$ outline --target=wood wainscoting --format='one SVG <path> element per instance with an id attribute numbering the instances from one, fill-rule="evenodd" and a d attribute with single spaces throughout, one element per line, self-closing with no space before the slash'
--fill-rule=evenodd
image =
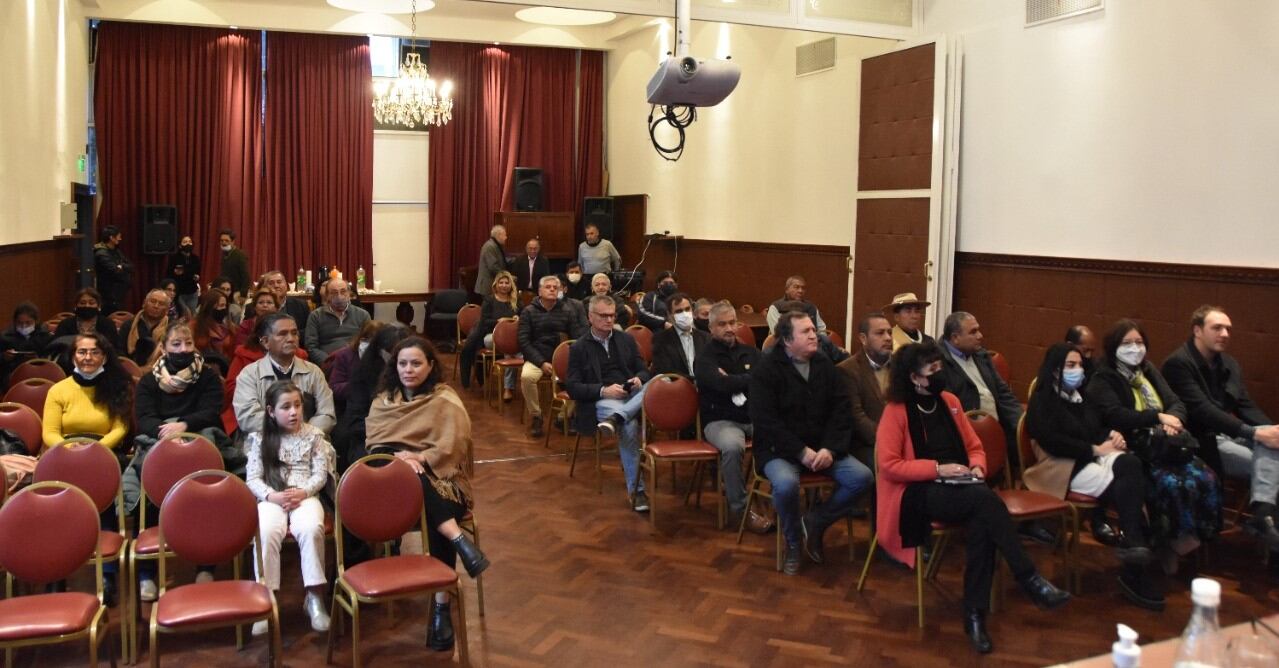
<path id="1" fill-rule="evenodd" d="M 653 240 L 644 263 L 646 291 L 653 289 L 657 273 L 675 267 L 681 290 L 696 298 L 727 299 L 735 305 L 749 304 L 762 313 L 772 303 L 783 296 L 786 277 L 802 274 L 807 284 L 807 298 L 817 305 L 827 326 L 849 339 L 844 329 L 848 297 L 847 246 L 787 244 L 676 238 Z M 623 257 L 624 264 L 629 267 L 639 258 Z"/>
<path id="2" fill-rule="evenodd" d="M 38 307 L 42 319 L 47 319 L 61 311 L 69 310 L 76 283 L 77 264 L 73 256 L 74 236 L 33 242 L 0 245 L 0 276 L 4 277 L 6 287 L 0 294 L 0 329 L 10 326 L 13 310 L 21 301 L 31 301 Z"/>
<path id="3" fill-rule="evenodd" d="M 1231 317 L 1234 329 L 1229 352 L 1239 360 L 1252 397 L 1273 418 L 1279 419 L 1279 354 L 1279 269 L 1213 266 L 975 253 L 956 253 L 954 309 L 972 312 L 981 324 L 987 347 L 1002 352 L 1010 361 L 1013 389 L 1022 399 L 1050 344 L 1063 340 L 1069 325 L 1086 324 L 1101 337 L 1118 318 L 1129 317 L 1141 321 L 1149 337 L 1149 358 L 1158 365 L 1189 337 L 1191 313 L 1205 303 L 1221 306 Z"/>

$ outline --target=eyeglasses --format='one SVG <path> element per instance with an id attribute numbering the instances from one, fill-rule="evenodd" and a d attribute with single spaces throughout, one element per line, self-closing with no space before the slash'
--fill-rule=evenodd
<path id="1" fill-rule="evenodd" d="M 75 355 L 78 357 L 100 357 L 104 355 L 103 350 L 96 348 L 91 349 L 79 349 L 75 350 Z"/>
<path id="2" fill-rule="evenodd" d="M 616 313 L 601 313 L 592 311 L 591 314 L 597 317 L 604 319 L 616 319 Z"/>

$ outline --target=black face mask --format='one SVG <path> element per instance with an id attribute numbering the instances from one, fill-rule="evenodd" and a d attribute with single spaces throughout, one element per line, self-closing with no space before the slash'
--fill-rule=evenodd
<path id="1" fill-rule="evenodd" d="M 695 318 L 694 323 L 695 328 L 699 330 L 709 332 L 709 319 Z"/>
<path id="2" fill-rule="evenodd" d="M 180 247 L 180 251 L 185 254 L 189 254 L 193 251 L 193 246 L 189 245 L 184 245 Z"/>
<path id="3" fill-rule="evenodd" d="M 217 322 L 222 322 L 227 315 L 229 309 L 214 309 L 211 313 L 213 319 Z"/>
<path id="4" fill-rule="evenodd" d="M 165 358 L 166 368 L 172 373 L 188 368 L 193 364 L 195 357 L 195 352 L 179 352 L 177 353 L 166 353 Z"/>
<path id="5" fill-rule="evenodd" d="M 96 320 L 100 314 L 100 309 L 96 307 L 77 307 L 75 310 L 76 318 L 82 320 Z"/>
<path id="6" fill-rule="evenodd" d="M 673 283 L 665 283 L 659 286 L 659 292 L 664 296 L 668 297 L 672 295 L 676 292 L 677 286 Z"/>
<path id="7" fill-rule="evenodd" d="M 928 394 L 935 397 L 940 395 L 942 392 L 947 390 L 947 385 L 945 375 L 940 371 L 934 373 L 927 378 L 928 382 L 925 388 Z"/>

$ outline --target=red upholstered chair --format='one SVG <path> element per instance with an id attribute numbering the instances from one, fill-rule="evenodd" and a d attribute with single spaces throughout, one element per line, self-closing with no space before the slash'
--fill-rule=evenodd
<path id="1" fill-rule="evenodd" d="M 456 322 L 456 347 L 455 360 L 451 377 L 456 378 L 458 373 L 458 362 L 467 338 L 480 319 L 482 309 L 479 305 L 467 303 L 458 311 Z"/>
<path id="2" fill-rule="evenodd" d="M 334 622 L 329 631 L 326 661 L 331 662 L 337 634 L 343 618 L 338 615 L 340 610 L 352 618 L 353 664 L 357 668 L 361 665 L 359 635 L 361 605 L 391 601 L 399 598 L 429 596 L 432 601 L 436 592 L 447 592 L 455 602 L 456 618 L 453 623 L 460 665 L 469 665 L 464 604 L 455 570 L 429 555 L 403 554 L 372 559 L 346 569 L 342 541 L 337 541 L 337 577 L 331 616 Z M 427 520 L 423 506 L 421 482 L 408 464 L 388 455 L 369 455 L 351 464 L 338 485 L 336 522 L 339 535 L 344 527 L 359 539 L 376 544 L 387 543 L 412 530 L 419 529 L 422 534 L 422 545 L 426 546 Z"/>
<path id="3" fill-rule="evenodd" d="M 100 515 L 108 511 L 114 504 L 117 524 L 117 530 L 100 529 L 97 553 L 100 559 L 117 562 L 116 581 L 122 619 L 131 610 L 129 590 L 125 587 L 127 564 L 127 538 L 125 530 L 125 514 L 120 470 L 115 455 L 105 446 L 93 439 L 66 439 L 43 454 L 37 464 L 33 477 L 35 483 L 55 481 L 70 484 L 86 493 Z M 120 636 L 122 657 L 129 658 L 126 636 L 122 629 Z"/>
<path id="4" fill-rule="evenodd" d="M 757 347 L 756 339 L 753 331 L 750 327 L 739 321 L 735 329 L 736 338 L 738 343 L 752 347 Z M 743 313 L 749 313 L 744 305 L 741 309 Z"/>
<path id="5" fill-rule="evenodd" d="M 770 333 L 765 339 L 760 349 L 766 351 L 771 350 L 771 349 L 776 343 L 776 337 L 774 334 Z"/>
<path id="6" fill-rule="evenodd" d="M 159 596 L 150 614 L 150 665 L 158 668 L 160 653 L 157 634 L 200 631 L 229 626 L 236 626 L 237 650 L 243 647 L 242 625 L 267 620 L 270 628 L 269 663 L 274 666 L 282 665 L 278 612 L 274 595 L 261 580 L 240 580 L 240 559 L 245 548 L 251 546 L 257 558 L 261 560 L 261 547 L 258 538 L 257 499 L 242 480 L 223 470 L 203 470 L 187 475 L 174 484 L 162 504 L 159 515 Z M 233 561 L 234 579 L 190 584 L 166 588 L 166 554 L 172 554 L 190 563 L 212 564 Z M 145 465 L 152 465 L 149 455 Z"/>
<path id="7" fill-rule="evenodd" d="M 1084 511 L 1091 511 L 1100 506 L 1100 500 L 1095 497 L 1068 490 L 1065 500 L 1071 507 L 1071 535 L 1067 550 L 1072 556 L 1077 554 L 1078 546 L 1081 533 L 1081 517 Z M 1017 432 L 1017 444 L 1019 455 L 1019 467 L 1016 483 L 1024 487 L 1022 480 L 1025 470 L 1036 463 L 1038 459 L 1038 446 L 1028 433 L 1024 413 L 1018 423 Z M 1080 573 L 1078 569 L 1073 569 L 1071 581 L 1072 590 L 1077 593 L 1080 586 Z M 1034 383 L 1032 381 L 1032 395 Z"/>
<path id="8" fill-rule="evenodd" d="M 509 369 L 520 369 L 524 364 L 518 340 L 518 317 L 501 318 L 494 327 L 492 359 L 490 363 L 491 376 L 485 384 L 484 391 L 486 402 L 491 391 L 500 416 L 503 412 L 503 402 L 501 398 L 505 372 Z"/>
<path id="9" fill-rule="evenodd" d="M 837 331 L 830 330 L 826 333 L 828 337 L 835 346 L 841 349 L 845 349 L 844 341 Z"/>
<path id="10" fill-rule="evenodd" d="M 136 380 L 140 379 L 144 373 L 143 369 L 138 364 L 128 357 L 121 356 L 118 358 L 122 367 Z"/>
<path id="11" fill-rule="evenodd" d="M 639 354 L 644 361 L 646 366 L 651 365 L 652 359 L 652 349 L 653 333 L 648 327 L 636 324 L 626 328 L 625 332 L 631 335 L 635 341 L 639 350 Z"/>
<path id="12" fill-rule="evenodd" d="M 807 499 L 811 501 L 815 496 L 833 488 L 834 482 L 827 476 L 809 471 L 801 471 L 800 478 L 801 501 Z M 751 509 L 756 498 L 772 499 L 770 480 L 754 467 L 755 460 L 752 456 L 751 479 L 747 485 L 746 507 Z M 783 550 L 783 540 L 782 533 L 779 527 L 775 532 L 775 567 L 778 572 L 782 572 Z M 852 516 L 846 518 L 847 531 L 849 538 L 849 562 L 854 563 L 856 558 Z M 741 543 L 746 524 L 746 516 L 744 512 L 737 533 L 737 544 Z M 748 439 L 747 449 L 753 444 Z"/>
<path id="13" fill-rule="evenodd" d="M 688 378 L 675 374 L 659 374 L 647 384 L 642 408 L 641 437 L 642 448 L 640 466 L 647 471 L 650 500 L 650 521 L 655 528 L 657 521 L 657 486 L 656 477 L 658 466 L 662 462 L 695 464 L 694 480 L 698 479 L 706 464 L 718 462 L 719 452 L 714 446 L 703 440 L 697 389 Z M 724 524 L 725 510 L 724 498 L 719 493 L 721 486 L 717 477 L 715 484 L 717 500 L 717 527 L 722 528 Z M 679 439 L 679 432 L 694 426 L 694 440 Z M 666 432 L 672 438 L 664 439 L 655 437 Z"/>
<path id="14" fill-rule="evenodd" d="M 185 433 L 159 441 L 147 454 L 141 474 L 140 510 L 136 536 L 129 545 L 129 593 L 138 590 L 137 565 L 139 561 L 160 559 L 160 527 L 148 525 L 147 499 L 160 506 L 174 485 L 188 475 L 197 471 L 223 468 L 223 461 L 220 453 L 212 443 L 198 434 Z M 136 613 L 129 616 L 130 659 L 136 661 L 139 644 Z"/>
<path id="15" fill-rule="evenodd" d="M 0 601 L 0 647 L 5 650 L 6 665 L 11 667 L 15 648 L 60 643 L 88 638 L 90 663 L 96 666 L 99 646 L 109 632 L 108 610 L 102 603 L 102 567 L 97 548 L 99 541 L 98 514 L 87 494 L 62 481 L 34 484 L 17 493 L 0 508 L 0 568 L 6 572 L 6 598 Z M 95 564 L 95 593 L 73 592 L 52 593 L 13 597 L 14 578 L 40 585 L 65 579 L 88 561 Z M 115 668 L 115 656 L 108 642 L 108 659 Z"/>
<path id="16" fill-rule="evenodd" d="M 44 378 L 30 378 L 12 384 L 4 396 L 4 403 L 13 402 L 23 404 L 35 411 L 37 415 L 42 416 L 47 395 L 54 382 Z"/>
<path id="17" fill-rule="evenodd" d="M 989 356 L 993 366 L 1000 378 L 1006 383 L 1010 383 L 1010 372 L 1008 360 L 1002 354 L 997 351 L 988 351 Z"/>
<path id="18" fill-rule="evenodd" d="M 132 319 L 134 314 L 130 312 L 121 310 L 112 313 L 107 317 L 115 326 L 117 330 L 121 329 L 125 323 Z"/>
<path id="19" fill-rule="evenodd" d="M 547 415 L 554 419 L 557 415 L 563 426 L 563 433 L 567 438 L 569 423 L 569 408 L 572 402 L 567 392 L 562 385 L 567 376 L 570 346 L 576 341 L 569 339 L 558 344 L 553 353 L 551 362 L 554 369 L 554 377 L 551 384 L 551 399 Z M 549 440 L 553 429 L 548 426 L 545 430 L 545 436 L 544 447 L 549 448 Z"/>
<path id="20" fill-rule="evenodd" d="M 0 429 L 8 429 L 16 432 L 26 445 L 29 455 L 36 456 L 41 451 L 43 443 L 43 429 L 40 413 L 23 404 L 14 402 L 0 403 Z"/>
<path id="21" fill-rule="evenodd" d="M 13 370 L 8 381 L 10 386 L 29 378 L 43 378 L 55 382 L 64 379 L 66 375 L 57 363 L 50 360 L 37 358 L 26 361 Z"/>

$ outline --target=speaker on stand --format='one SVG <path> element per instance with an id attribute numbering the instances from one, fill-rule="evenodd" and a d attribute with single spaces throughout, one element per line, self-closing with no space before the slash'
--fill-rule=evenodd
<path id="1" fill-rule="evenodd" d="M 513 190 L 514 204 L 515 211 L 543 211 L 543 191 L 542 172 L 541 168 L 521 167 L 514 167 L 514 180 L 515 186 Z"/>
<path id="2" fill-rule="evenodd" d="M 599 229 L 601 238 L 608 239 L 616 244 L 617 232 L 615 228 L 614 209 L 614 201 L 612 197 L 584 197 L 582 224 L 583 229 L 588 225 L 594 225 Z"/>
<path id="3" fill-rule="evenodd" d="M 142 205 L 141 210 L 142 240 L 142 250 L 144 254 L 162 255 L 175 253 L 177 249 L 177 210 L 175 206 L 169 205 Z"/>

